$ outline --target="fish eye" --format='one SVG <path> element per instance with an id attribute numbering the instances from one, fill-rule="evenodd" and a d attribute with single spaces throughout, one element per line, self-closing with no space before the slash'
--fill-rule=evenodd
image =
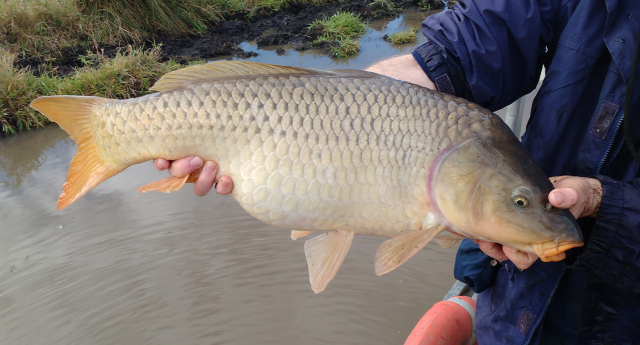
<path id="1" fill-rule="evenodd" d="M 527 199 L 521 196 L 518 196 L 513 199 L 513 200 L 515 204 L 521 207 L 525 207 L 529 205 L 529 203 Z"/>
<path id="2" fill-rule="evenodd" d="M 529 206 L 533 197 L 533 192 L 528 188 L 523 186 L 519 186 L 512 191 L 511 196 L 511 201 L 517 206 L 521 208 L 525 208 Z"/>

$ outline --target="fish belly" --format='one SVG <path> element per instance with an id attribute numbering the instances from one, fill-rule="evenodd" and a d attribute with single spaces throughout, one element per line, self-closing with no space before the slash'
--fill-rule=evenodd
<path id="1" fill-rule="evenodd" d="M 219 175 L 229 175 L 234 181 L 233 196 L 247 212 L 264 222 L 289 229 L 304 230 L 344 230 L 390 236 L 419 229 L 428 213 L 427 172 L 433 157 L 446 148 L 468 138 L 489 135 L 490 120 L 478 107 L 463 100 L 388 78 L 351 78 L 285 75 L 238 78 L 193 84 L 181 89 L 163 92 L 129 100 L 109 102 L 94 109 L 92 124 L 99 155 L 110 165 L 122 168 L 154 158 L 175 159 L 193 154 L 219 163 Z"/>

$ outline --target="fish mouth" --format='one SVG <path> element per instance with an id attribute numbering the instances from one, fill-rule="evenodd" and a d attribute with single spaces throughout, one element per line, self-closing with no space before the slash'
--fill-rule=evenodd
<path id="1" fill-rule="evenodd" d="M 564 241 L 560 242 L 553 241 L 540 244 L 533 245 L 533 249 L 543 262 L 551 262 L 563 260 L 566 256 L 565 250 L 566 251 L 572 248 L 584 246 L 583 242 Z"/>

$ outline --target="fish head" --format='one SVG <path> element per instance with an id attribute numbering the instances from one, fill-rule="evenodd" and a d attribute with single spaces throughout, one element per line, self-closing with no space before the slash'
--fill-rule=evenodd
<path id="1" fill-rule="evenodd" d="M 497 141 L 492 141 L 475 138 L 449 148 L 434 159 L 435 166 L 430 175 L 432 190 L 432 202 L 436 203 L 439 214 L 454 231 L 458 231 L 469 238 L 495 242 L 527 252 L 536 254 L 544 261 L 559 261 L 566 257 L 565 250 L 583 245 L 582 233 L 573 215 L 567 210 L 562 210 L 551 206 L 548 200 L 549 192 L 553 189 L 553 185 L 514 136 L 515 141 L 507 141 L 507 145 L 495 145 Z"/>

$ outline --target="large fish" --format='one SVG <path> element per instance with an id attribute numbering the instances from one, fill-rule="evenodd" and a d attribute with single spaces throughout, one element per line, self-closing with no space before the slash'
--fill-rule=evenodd
<path id="1" fill-rule="evenodd" d="M 292 230 L 293 239 L 318 231 L 325 231 L 304 244 L 313 291 L 321 292 L 338 271 L 356 234 L 372 234 L 393 237 L 381 245 L 375 256 L 375 270 L 378 276 L 397 268 L 434 238 L 445 248 L 465 237 L 501 243 L 540 256 L 543 261 L 563 260 L 567 249 L 582 245 L 582 234 L 569 211 L 552 208 L 546 199 L 553 186 L 499 117 L 468 101 L 373 73 L 353 70 L 324 71 L 247 62 L 219 62 L 177 70 L 162 77 L 151 89 L 159 92 L 127 101 L 77 96 L 39 97 L 30 105 L 61 126 L 79 146 L 58 201 L 58 209 L 64 209 L 101 182 L 131 166 L 155 158 L 175 159 L 192 155 L 219 162 L 218 176 L 229 175 L 234 182 L 233 196 L 247 212 L 264 222 Z M 167 178 L 141 188 L 141 190 L 175 191 L 195 176 Z"/>

